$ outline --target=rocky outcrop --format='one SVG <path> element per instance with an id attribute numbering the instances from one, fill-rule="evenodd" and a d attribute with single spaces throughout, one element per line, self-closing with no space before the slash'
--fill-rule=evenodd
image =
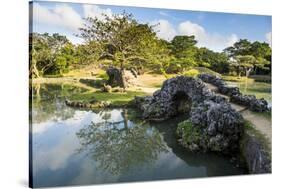
<path id="1" fill-rule="evenodd" d="M 231 95 L 230 101 L 247 107 L 252 111 L 257 112 L 263 112 L 268 111 L 270 110 L 268 106 L 268 104 L 266 100 L 262 98 L 263 99 L 258 99 L 253 95 L 247 95 L 237 94 L 232 96 Z"/>
<path id="2" fill-rule="evenodd" d="M 178 129 L 177 129 L 179 137 L 181 138 L 181 143 L 186 147 L 191 150 L 213 151 L 220 152 L 227 154 L 237 151 L 239 148 L 239 140 L 243 132 L 243 118 L 239 113 L 232 109 L 229 103 L 222 102 L 218 102 L 211 100 L 206 100 L 196 106 L 192 108 L 190 118 L 190 125 L 179 125 Z M 188 127 L 192 127 L 186 131 L 184 127 Z M 192 131 L 196 131 L 195 133 Z M 197 137 L 193 137 L 197 135 Z"/>
<path id="3" fill-rule="evenodd" d="M 164 120 L 179 114 L 184 109 L 190 114 L 191 130 L 196 132 L 184 132 L 179 131 L 179 135 L 181 139 L 181 143 L 187 148 L 191 150 L 216 151 L 221 151 L 225 153 L 233 152 L 238 149 L 240 136 L 243 131 L 242 125 L 243 123 L 243 119 L 241 115 L 231 107 L 224 97 L 218 96 L 211 92 L 201 80 L 191 77 L 179 76 L 165 81 L 160 91 L 156 91 L 152 96 L 141 98 L 139 97 L 134 100 L 143 113 L 142 116 L 146 119 L 155 121 Z M 182 109 L 182 104 L 189 104 L 183 107 Z M 199 137 L 192 137 L 193 135 Z"/>
<path id="4" fill-rule="evenodd" d="M 178 114 L 178 106 L 185 102 L 189 102 L 191 106 L 193 104 L 197 104 L 203 101 L 207 98 L 217 98 L 204 84 L 201 80 L 190 77 L 179 76 L 174 78 L 166 80 L 163 84 L 161 90 L 156 91 L 153 95 L 148 97 L 140 98 L 135 99 L 136 103 L 143 113 L 143 118 L 150 120 L 164 120 L 174 116 Z"/>
<path id="5" fill-rule="evenodd" d="M 111 103 L 107 101 L 96 101 L 94 100 L 90 102 L 83 102 L 75 101 L 65 100 L 65 104 L 68 106 L 78 108 L 84 108 L 88 109 L 97 108 L 103 108 L 110 107 L 111 105 Z"/>
<path id="6" fill-rule="evenodd" d="M 109 67 L 106 72 L 109 77 L 108 82 L 107 81 L 108 85 L 109 85 L 113 87 L 119 87 L 126 88 L 131 85 L 134 85 L 135 81 L 136 77 L 137 79 L 137 74 L 135 70 L 134 69 L 126 70 L 125 69 L 123 70 L 113 67 Z"/>
<path id="7" fill-rule="evenodd" d="M 251 111 L 260 112 L 262 112 L 269 111 L 269 107 L 267 102 L 265 99 L 261 98 L 262 99 L 258 99 L 253 95 L 243 95 L 240 91 L 238 87 L 231 87 L 226 84 L 220 77 L 214 75 L 208 74 L 200 74 L 198 77 L 203 81 L 207 83 L 210 83 L 214 85 L 218 88 L 218 92 L 222 94 L 226 95 L 230 97 L 230 101 L 240 105 L 248 107 Z"/>
<path id="8" fill-rule="evenodd" d="M 267 173 L 271 173 L 271 156 L 268 151 L 265 147 L 265 144 L 262 143 L 263 140 L 257 138 L 257 136 L 250 130 L 246 130 L 242 138 L 241 143 L 241 152 L 244 159 L 246 163 L 248 169 L 250 173 L 254 174 Z"/>

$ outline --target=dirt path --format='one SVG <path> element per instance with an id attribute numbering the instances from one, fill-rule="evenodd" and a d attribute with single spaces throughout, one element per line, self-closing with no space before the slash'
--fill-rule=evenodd
<path id="1" fill-rule="evenodd" d="M 241 113 L 244 118 L 245 119 L 251 122 L 257 130 L 261 132 L 268 140 L 270 143 L 271 145 L 272 139 L 272 123 L 271 119 L 265 117 L 257 114 L 249 110 L 246 110 L 242 112 Z"/>
<path id="2" fill-rule="evenodd" d="M 232 107 L 232 108 L 239 112 L 240 112 L 244 119 L 245 119 L 251 122 L 255 128 L 256 129 L 267 138 L 269 143 L 271 144 L 272 142 L 272 123 L 271 119 L 261 115 L 259 115 L 256 113 L 249 110 L 245 107 L 231 102 L 230 103 Z M 225 97 L 225 98 L 229 99 L 229 97 L 225 95 L 219 93 L 217 87 L 211 84 L 207 83 L 205 83 L 207 87 L 218 95 Z"/>

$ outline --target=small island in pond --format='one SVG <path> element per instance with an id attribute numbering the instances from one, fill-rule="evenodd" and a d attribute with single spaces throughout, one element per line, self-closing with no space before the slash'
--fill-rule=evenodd
<path id="1" fill-rule="evenodd" d="M 64 4 L 56 3 L 54 8 L 45 2 L 39 3 L 31 4 L 35 15 L 40 10 L 45 11 L 46 15 L 59 13 L 55 9 L 68 7 L 72 11 L 77 11 L 75 7 L 83 7 L 84 13 L 102 9 L 102 15 L 89 14 L 81 20 L 72 37 L 81 41 L 75 43 L 65 32 L 45 33 L 35 29 L 30 33 L 29 64 L 30 90 L 31 158 L 31 186 L 40 187 L 94 184 L 186 178 L 271 173 L 272 120 L 271 115 L 271 42 L 246 37 L 225 42 L 224 36 L 211 35 L 201 26 L 190 21 L 180 23 L 177 30 L 165 36 L 164 26 L 174 27 L 163 19 L 153 22 L 143 22 L 136 11 L 123 7 L 124 11 L 112 11 L 110 6 L 101 6 L 77 4 Z M 243 19 L 269 20 L 271 25 L 271 17 L 249 15 Z M 139 8 L 145 11 L 158 13 L 158 9 Z M 226 15 L 243 23 L 236 14 Z M 222 13 L 205 13 L 211 17 Z M 220 45 L 216 47 L 212 46 L 219 41 Z M 43 26 L 47 20 L 42 19 Z M 35 23 L 40 23 L 40 18 Z"/>

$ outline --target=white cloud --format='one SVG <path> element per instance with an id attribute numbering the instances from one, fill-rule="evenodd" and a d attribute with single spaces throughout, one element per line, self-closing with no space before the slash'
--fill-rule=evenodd
<path id="1" fill-rule="evenodd" d="M 67 164 L 67 162 L 71 156 L 75 154 L 77 149 L 78 149 L 79 145 L 78 141 L 73 142 L 73 138 L 75 134 L 72 134 L 72 136 L 69 135 L 64 138 L 63 138 L 54 146 L 48 149 L 44 149 L 44 150 L 37 149 L 36 153 L 33 154 L 34 158 L 33 163 L 33 168 L 35 173 L 43 169 L 49 169 L 53 171 L 55 171 L 64 168 Z"/>
<path id="2" fill-rule="evenodd" d="M 270 47 L 272 46 L 272 32 L 269 32 L 265 34 L 267 44 L 268 42 Z"/>
<path id="3" fill-rule="evenodd" d="M 112 17 L 113 13 L 110 8 L 103 9 L 98 6 L 94 5 L 83 5 L 82 7 L 83 11 L 82 16 L 70 6 L 66 4 L 56 4 L 53 8 L 49 8 L 41 5 L 38 3 L 34 3 L 33 15 L 33 19 L 34 23 L 41 24 L 48 26 L 53 29 L 49 33 L 61 32 L 61 29 L 67 30 L 69 32 L 65 34 L 69 40 L 75 44 L 79 44 L 82 43 L 82 39 L 74 36 L 73 33 L 76 34 L 79 32 L 78 29 L 83 26 L 83 18 L 92 17 L 96 17 L 101 20 L 105 19 L 104 18 L 103 14 L 106 14 Z"/>
<path id="4" fill-rule="evenodd" d="M 195 23 L 189 22 L 191 21 L 186 21 L 181 23 L 180 23 L 178 27 L 178 31 L 180 35 L 194 35 L 198 41 L 199 42 L 206 40 L 205 38 L 207 37 L 206 34 L 205 29 L 201 26 Z"/>
<path id="5" fill-rule="evenodd" d="M 168 20 L 166 20 L 160 19 L 162 20 L 154 21 L 150 24 L 155 25 L 156 25 L 154 29 L 157 33 L 157 36 L 160 38 L 167 40 L 172 40 L 175 35 L 177 35 L 177 33 L 173 26 L 172 25 Z"/>
<path id="6" fill-rule="evenodd" d="M 82 26 L 83 21 L 80 15 L 71 7 L 65 4 L 59 4 L 55 6 L 55 7 L 51 9 L 40 5 L 39 3 L 35 3 L 34 6 L 33 17 L 33 21 L 37 23 L 43 23 L 41 24 L 51 25 L 64 28 L 74 32 L 78 31 L 78 28 Z"/>
<path id="7" fill-rule="evenodd" d="M 50 8 L 42 6 L 38 3 L 34 3 L 34 23 L 46 24 L 48 26 L 56 26 L 57 30 L 61 29 L 65 29 L 69 31 L 69 33 L 77 33 L 79 28 L 83 25 L 83 21 L 82 17 L 96 17 L 101 20 L 105 19 L 104 18 L 103 14 L 106 14 L 112 17 L 113 13 L 110 8 L 103 9 L 96 5 L 83 5 L 83 15 L 79 15 L 72 7 L 66 4 L 57 4 L 54 8 Z M 208 33 L 203 26 L 193 22 L 189 21 L 181 22 L 178 26 L 174 27 L 169 21 L 164 19 L 161 19 L 150 23 L 153 25 L 157 24 L 155 28 L 158 37 L 167 40 L 171 40 L 174 36 L 179 35 L 195 35 L 196 40 L 198 40 L 198 47 L 206 47 L 216 51 L 220 51 L 236 42 L 238 38 L 234 33 L 228 36 L 224 36 L 219 34 Z M 79 40 L 74 36 L 69 39 L 75 43 L 81 43 L 81 39 Z M 270 44 L 271 42 L 271 32 L 266 34 L 266 38 Z M 164 16 L 168 16 L 167 12 L 160 11 L 159 14 Z"/>
<path id="8" fill-rule="evenodd" d="M 235 34 L 233 34 L 227 38 L 227 44 L 226 42 L 227 46 L 231 46 L 239 40 L 238 36 Z"/>
<path id="9" fill-rule="evenodd" d="M 169 16 L 169 14 L 163 11 L 159 11 L 158 13 L 163 16 Z"/>
<path id="10" fill-rule="evenodd" d="M 200 24 L 193 23 L 190 21 L 186 21 L 181 23 L 180 23 L 178 27 L 178 31 L 180 35 L 194 35 L 196 39 L 198 42 L 198 46 L 201 47 L 207 47 L 211 49 L 216 51 L 220 51 L 227 47 L 233 45 L 237 40 L 238 42 L 238 38 L 236 34 L 232 34 L 229 36 L 225 36 L 218 34 L 209 33 L 205 30 L 203 26 L 199 25 Z"/>
<path id="11" fill-rule="evenodd" d="M 84 16 L 85 18 L 89 17 L 93 17 L 93 18 L 97 17 L 98 19 L 103 20 L 104 18 L 103 14 L 105 14 L 109 16 L 110 18 L 113 14 L 110 8 L 103 9 L 98 6 L 94 5 L 90 5 L 86 4 L 84 6 L 83 4 Z"/>
<path id="12" fill-rule="evenodd" d="M 196 40 L 198 41 L 197 47 L 206 47 L 216 51 L 221 51 L 225 48 L 232 45 L 239 40 L 238 36 L 236 34 L 232 34 L 227 36 L 219 35 L 221 34 L 209 33 L 207 32 L 204 27 L 196 23 L 194 23 L 190 21 L 181 22 L 176 28 L 167 20 L 160 20 L 152 22 L 152 24 L 158 23 L 159 24 L 155 27 L 155 31 L 158 31 L 157 36 L 163 39 L 169 40 L 173 39 L 174 36 L 179 35 L 194 35 Z"/>

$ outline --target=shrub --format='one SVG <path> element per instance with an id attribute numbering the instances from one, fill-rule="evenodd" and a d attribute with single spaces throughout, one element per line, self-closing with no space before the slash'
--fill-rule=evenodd
<path id="1" fill-rule="evenodd" d="M 100 79 L 108 80 L 109 78 L 109 76 L 105 73 L 107 72 L 101 72 L 97 74 L 97 78 L 102 78 Z"/>
<path id="2" fill-rule="evenodd" d="M 201 137 L 199 128 L 195 127 L 193 127 L 191 122 L 190 120 L 186 120 L 182 122 L 181 122 L 178 124 L 177 133 L 182 139 L 182 143 L 185 145 L 190 145 L 194 143 L 199 143 L 202 137 Z"/>
<path id="3" fill-rule="evenodd" d="M 191 69 L 189 70 L 183 73 L 185 74 L 182 75 L 192 77 L 196 77 L 199 73 L 199 71 L 195 69 Z"/>

